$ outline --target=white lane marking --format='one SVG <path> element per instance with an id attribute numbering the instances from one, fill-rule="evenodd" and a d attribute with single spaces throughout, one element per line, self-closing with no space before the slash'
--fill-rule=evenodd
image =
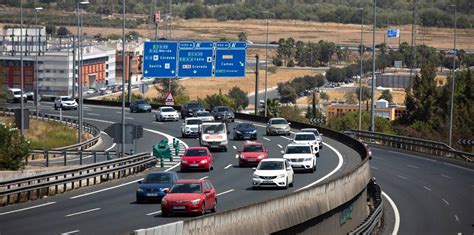
<path id="1" fill-rule="evenodd" d="M 370 166 L 370 168 L 375 170 L 379 170 L 379 168 L 372 166 Z"/>
<path id="2" fill-rule="evenodd" d="M 81 231 L 79 230 L 76 230 L 72 231 L 61 233 L 61 235 L 67 235 L 77 233 Z"/>
<path id="3" fill-rule="evenodd" d="M 334 174 L 342 167 L 343 163 L 343 158 L 340 152 L 329 144 L 323 143 L 323 144 L 329 148 L 334 152 L 335 152 L 338 158 L 338 164 L 335 169 L 328 174 L 324 176 L 318 180 L 312 183 L 294 191 L 295 192 L 297 192 L 312 186 L 324 180 Z"/>
<path id="4" fill-rule="evenodd" d="M 28 210 L 41 207 L 47 206 L 53 204 L 57 203 L 55 202 L 49 202 L 47 203 L 46 203 L 38 205 L 25 208 L 15 210 L 6 212 L 0 213 L 0 216 L 3 215 L 11 214 L 14 213 Z"/>
<path id="5" fill-rule="evenodd" d="M 430 191 L 432 191 L 432 189 L 426 186 L 422 186 L 427 190 Z"/>
<path id="6" fill-rule="evenodd" d="M 409 179 L 405 177 L 400 175 L 398 175 L 396 176 L 402 179 L 408 180 Z"/>
<path id="7" fill-rule="evenodd" d="M 449 206 L 449 202 L 445 199 L 444 198 L 442 199 L 444 203 L 448 206 Z"/>
<path id="8" fill-rule="evenodd" d="M 100 208 L 95 208 L 93 209 L 92 209 L 84 211 L 79 212 L 66 215 L 65 217 L 69 217 L 83 214 L 88 213 L 102 209 Z"/>
<path id="9" fill-rule="evenodd" d="M 385 160 L 383 158 L 372 155 L 372 157 L 380 160 Z"/>
<path id="10" fill-rule="evenodd" d="M 240 157 L 239 156 L 237 153 L 235 156 L 236 159 Z"/>
<path id="11" fill-rule="evenodd" d="M 395 218 L 395 222 L 393 230 L 391 234 L 395 235 L 399 233 L 398 232 L 400 224 L 400 215 L 397 207 L 393 200 L 383 191 L 382 190 L 382 194 L 387 200 L 391 206 L 394 212 Z"/>
<path id="12" fill-rule="evenodd" d="M 469 171 L 474 172 L 474 170 L 463 167 L 448 163 L 443 163 L 446 165 L 447 165 L 461 169 Z"/>
<path id="13" fill-rule="evenodd" d="M 279 144 L 276 145 L 280 148 L 283 148 L 283 146 Z"/>
<path id="14" fill-rule="evenodd" d="M 134 118 L 129 117 L 125 117 L 125 119 L 132 120 L 134 120 Z"/>
<path id="15" fill-rule="evenodd" d="M 272 140 L 266 137 L 262 137 L 264 140 L 270 141 Z"/>
<path id="16" fill-rule="evenodd" d="M 235 146 L 233 146 L 233 149 L 236 150 L 238 148 Z"/>
<path id="17" fill-rule="evenodd" d="M 459 217 L 455 214 L 454 216 L 456 221 L 459 222 Z"/>
<path id="18" fill-rule="evenodd" d="M 159 124 L 162 125 L 165 123 L 159 122 L 154 121 L 153 123 Z"/>
<path id="19" fill-rule="evenodd" d="M 205 176 L 201 178 L 199 179 L 202 180 L 208 178 L 208 176 Z"/>
<path id="20" fill-rule="evenodd" d="M 101 189 L 99 190 L 86 193 L 71 197 L 69 198 L 71 199 L 75 199 L 91 195 L 96 194 L 98 193 L 107 191 L 118 188 L 135 183 L 144 179 L 142 178 L 135 180 L 129 182 L 114 186 L 107 188 Z"/>
<path id="21" fill-rule="evenodd" d="M 87 113 L 87 115 L 94 116 L 102 116 L 99 114 L 91 113 Z"/>
<path id="22" fill-rule="evenodd" d="M 160 211 L 152 212 L 145 215 L 149 216 L 151 215 L 160 214 L 161 213 L 161 209 Z"/>
<path id="23" fill-rule="evenodd" d="M 452 179 L 452 177 L 442 174 L 441 175 L 441 176 L 449 179 Z"/>
<path id="24" fill-rule="evenodd" d="M 227 165 L 224 169 L 227 169 L 231 167 L 233 165 L 231 164 Z"/>
<path id="25" fill-rule="evenodd" d="M 407 166 L 412 168 L 419 169 L 419 167 L 417 166 L 412 165 L 408 164 Z"/>
<path id="26" fill-rule="evenodd" d="M 108 148 L 104 151 L 109 151 L 114 148 L 115 148 L 116 144 L 117 143 L 113 143 L 111 146 L 111 147 Z"/>
<path id="27" fill-rule="evenodd" d="M 389 152 L 400 155 L 402 155 L 415 158 L 422 160 L 430 161 L 433 162 L 437 162 L 437 160 L 435 160 L 427 158 L 419 157 L 412 155 L 404 153 L 393 151 L 387 151 Z M 379 149 L 382 151 L 385 151 L 381 149 Z"/>
<path id="28" fill-rule="evenodd" d="M 234 189 L 230 189 L 230 190 L 225 191 L 218 194 L 215 196 L 220 196 L 231 192 L 235 190 Z"/>
<path id="29" fill-rule="evenodd" d="M 284 136 L 279 136 L 282 138 L 289 140 L 293 140 L 294 139 Z"/>

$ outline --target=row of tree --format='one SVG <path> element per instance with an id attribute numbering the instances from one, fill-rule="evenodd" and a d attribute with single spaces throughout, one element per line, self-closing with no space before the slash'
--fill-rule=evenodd
<path id="1" fill-rule="evenodd" d="M 303 77 L 297 77 L 290 81 L 283 83 L 277 83 L 277 91 L 280 95 L 280 99 L 279 99 L 281 103 L 296 103 L 297 98 L 300 97 L 305 96 L 313 92 L 315 88 L 319 88 L 323 86 L 325 82 L 324 76 L 319 74 L 313 76 L 307 75 Z"/>
<path id="2" fill-rule="evenodd" d="M 334 43 L 321 40 L 317 43 L 309 42 L 297 41 L 291 37 L 285 39 L 281 38 L 278 42 L 277 54 L 273 60 L 273 64 L 277 66 L 285 66 L 289 67 L 300 66 L 309 66 L 314 67 L 327 65 L 331 60 L 334 54 L 336 53 L 340 59 L 344 59 L 348 52 L 347 49 L 343 49 L 335 45 Z"/>

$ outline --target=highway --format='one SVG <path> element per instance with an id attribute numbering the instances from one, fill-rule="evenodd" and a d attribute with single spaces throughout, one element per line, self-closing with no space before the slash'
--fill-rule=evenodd
<path id="1" fill-rule="evenodd" d="M 160 203 L 140 204 L 135 204 L 135 191 L 138 186 L 136 182 L 144 176 L 139 175 L 88 188 L 84 188 L 49 198 L 1 208 L 0 213 L 2 223 L 0 234 L 57 234 L 80 230 L 78 234 L 123 234 L 135 229 L 143 228 L 190 218 L 191 217 L 180 217 L 162 218 L 160 212 Z M 237 151 L 246 142 L 230 140 L 228 153 L 214 152 L 215 164 L 215 169 L 209 173 L 205 172 L 179 173 L 182 178 L 201 178 L 205 177 L 211 180 L 216 188 L 218 195 L 218 211 L 227 210 L 285 195 L 303 187 L 311 185 L 329 177 L 334 177 L 352 169 L 360 160 L 356 152 L 340 143 L 325 137 L 326 145 L 321 151 L 316 172 L 296 174 L 294 187 L 287 190 L 251 190 L 252 168 L 239 168 L 236 157 Z M 154 123 L 153 114 L 147 113 L 130 114 L 127 109 L 127 122 L 144 125 L 145 131 L 145 137 L 138 142 L 138 152 L 150 151 L 152 145 L 164 137 L 153 132 L 157 131 L 169 134 L 173 136 L 180 136 L 179 128 L 182 122 Z M 119 108 L 111 107 L 86 106 L 88 110 L 84 112 L 85 120 L 103 129 L 112 123 L 120 121 Z M 269 150 L 269 157 L 281 157 L 283 149 L 289 142 L 288 137 L 274 136 L 269 137 L 263 136 L 265 128 L 259 127 L 259 141 L 263 142 Z M 188 146 L 198 146 L 198 139 L 184 139 Z M 45 113 L 58 114 L 46 104 L 42 107 Z M 64 116 L 75 116 L 76 111 L 63 111 Z M 162 171 L 159 167 L 151 171 Z"/>
<path id="2" fill-rule="evenodd" d="M 371 172 L 386 195 L 392 199 L 400 219 L 396 221 L 390 219 L 386 221 L 384 234 L 391 233 L 395 222 L 399 223 L 398 234 L 472 234 L 474 230 L 474 204 L 472 200 L 474 193 L 474 170 L 449 163 L 439 159 L 425 158 L 417 154 L 372 146 Z M 58 234 L 68 232 L 76 232 L 80 234 L 122 234 L 135 229 L 143 228 L 190 218 L 186 217 L 161 218 L 159 204 L 135 204 L 136 181 L 142 178 L 142 174 L 96 186 L 81 189 L 45 199 L 0 208 L 1 234 Z M 294 187 L 287 190 L 251 190 L 251 168 L 238 168 L 235 156 L 243 141 L 229 141 L 229 153 L 215 152 L 215 170 L 210 172 L 178 173 L 182 178 L 209 178 L 214 184 L 218 193 L 218 211 L 231 209 L 291 193 L 295 190 L 318 182 L 323 177 L 333 177 L 349 170 L 360 161 L 356 153 L 347 147 L 328 138 L 324 138 L 327 145 L 322 150 L 322 155 L 318 160 L 318 169 L 316 173 L 297 174 Z M 146 129 L 144 138 L 138 142 L 139 151 L 150 151 L 152 145 L 165 137 L 155 133 L 157 131 L 180 137 L 180 122 L 155 123 L 151 113 L 130 114 L 127 109 L 127 122 L 143 125 Z M 86 105 L 85 121 L 104 129 L 112 123 L 120 121 L 119 108 L 92 106 Z M 281 152 L 288 142 L 287 137 L 275 136 L 262 136 L 264 129 L 259 125 L 259 140 L 268 147 L 270 157 L 281 157 Z M 199 144 L 196 139 L 183 139 L 189 147 Z M 45 113 L 58 114 L 46 103 L 43 107 Z M 62 115 L 75 116 L 76 111 L 65 111 Z M 393 210 L 389 202 L 385 200 L 388 210 Z M 339 158 L 337 152 L 341 155 L 342 162 Z M 156 168 L 151 171 L 162 171 Z M 329 146 L 338 151 L 333 151 Z"/>

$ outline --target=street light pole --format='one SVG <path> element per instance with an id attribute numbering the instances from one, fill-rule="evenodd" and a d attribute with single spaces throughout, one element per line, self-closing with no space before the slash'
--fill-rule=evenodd
<path id="1" fill-rule="evenodd" d="M 371 118 L 370 131 L 373 132 L 375 131 L 375 112 L 374 108 L 375 98 L 375 85 L 376 81 L 375 68 L 376 64 L 375 63 L 375 43 L 376 23 L 376 0 L 373 1 L 374 5 L 374 9 L 373 24 L 373 38 L 372 51 L 373 63 L 372 72 L 371 101 Z"/>
<path id="2" fill-rule="evenodd" d="M 452 75 L 451 94 L 450 109 L 449 130 L 449 138 L 448 143 L 449 141 L 449 146 L 452 147 L 452 137 L 453 121 L 454 103 L 455 83 L 456 60 L 457 55 L 456 46 L 456 27 L 457 29 L 456 5 L 452 4 L 454 5 L 449 5 L 454 8 L 454 51 L 453 64 Z"/>
<path id="3" fill-rule="evenodd" d="M 82 129 L 80 125 L 82 121 L 81 122 L 80 115 L 80 102 L 82 91 L 82 87 L 81 89 L 82 84 L 81 73 L 81 69 L 79 60 L 80 60 L 79 52 L 80 48 L 79 42 L 81 37 L 80 36 L 80 13 L 79 15 L 80 9 L 80 1 L 78 0 L 75 2 L 77 3 L 76 7 L 77 21 L 77 45 L 79 49 L 77 52 L 77 57 L 78 59 L 76 60 L 77 66 L 77 80 L 78 88 L 77 86 L 78 94 L 78 107 L 78 118 L 79 122 L 78 129 L 78 143 L 80 143 L 82 139 Z M 74 64 L 74 71 L 76 68 L 76 64 Z"/>
<path id="4" fill-rule="evenodd" d="M 83 24 L 82 13 L 80 6 L 89 4 L 89 0 L 83 0 L 78 3 L 78 21 L 79 25 L 78 30 L 79 33 L 78 38 L 79 50 L 78 57 L 79 55 L 78 68 L 78 95 L 79 99 L 78 110 L 78 117 L 79 121 L 78 122 L 79 126 L 78 135 L 79 143 L 82 142 L 83 122 L 83 74 L 81 70 L 82 70 L 83 64 L 83 50 L 82 33 L 83 35 L 82 28 Z"/>
<path id="5" fill-rule="evenodd" d="M 40 7 L 35 7 L 35 25 L 38 27 L 37 30 L 38 43 L 36 56 L 35 59 L 35 87 L 34 100 L 36 108 L 36 117 L 38 120 L 39 114 L 39 104 L 40 106 L 39 99 L 39 84 L 38 65 L 38 58 L 40 54 L 40 32 L 39 34 L 40 29 L 38 26 L 37 17 L 37 13 L 44 8 Z"/>
<path id="6" fill-rule="evenodd" d="M 358 106 L 359 110 L 358 125 L 358 130 L 361 130 L 361 114 L 362 116 L 361 109 L 362 90 L 362 86 L 363 66 L 363 55 L 364 51 L 363 40 L 363 18 L 364 8 L 358 8 L 359 11 L 361 11 L 361 34 L 360 53 L 360 69 L 359 88 L 359 102 Z"/>
<path id="7" fill-rule="evenodd" d="M 123 57 L 122 63 L 123 61 L 122 68 L 122 112 L 122 138 L 121 153 L 123 157 L 125 153 L 125 65 L 126 55 L 125 50 L 126 52 L 125 43 L 125 6 L 126 8 L 125 0 L 122 0 L 122 16 L 123 20 L 122 35 L 122 59 Z"/>
<path id="8" fill-rule="evenodd" d="M 21 110 L 20 119 L 21 122 L 20 127 L 20 133 L 22 137 L 24 133 L 24 111 L 23 113 L 24 107 L 24 100 L 23 96 L 24 84 L 24 74 L 23 51 L 23 0 L 21 0 L 20 3 L 20 88 L 21 92 L 20 103 L 20 112 Z"/>
<path id="9" fill-rule="evenodd" d="M 264 102 L 265 102 L 264 109 L 264 116 L 267 117 L 267 104 L 266 106 L 267 101 L 268 77 L 268 39 L 269 25 L 268 18 L 267 16 L 266 23 L 266 36 L 265 55 L 265 85 Z M 256 103 L 255 105 L 257 105 Z"/>
<path id="10" fill-rule="evenodd" d="M 413 0 L 412 13 L 412 36 L 411 43 L 413 56 L 413 60 L 411 65 L 410 70 L 409 86 L 411 89 L 412 83 L 412 79 L 414 67 L 416 64 L 416 8 L 417 0 Z"/>

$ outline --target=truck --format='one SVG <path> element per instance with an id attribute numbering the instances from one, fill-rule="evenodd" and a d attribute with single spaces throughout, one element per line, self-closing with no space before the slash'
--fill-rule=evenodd
<path id="1" fill-rule="evenodd" d="M 227 127 L 226 123 L 220 122 L 203 122 L 199 128 L 200 132 L 199 138 L 201 147 L 202 145 L 211 149 L 220 149 L 227 153 L 228 142 L 227 133 L 228 135 Z"/>

